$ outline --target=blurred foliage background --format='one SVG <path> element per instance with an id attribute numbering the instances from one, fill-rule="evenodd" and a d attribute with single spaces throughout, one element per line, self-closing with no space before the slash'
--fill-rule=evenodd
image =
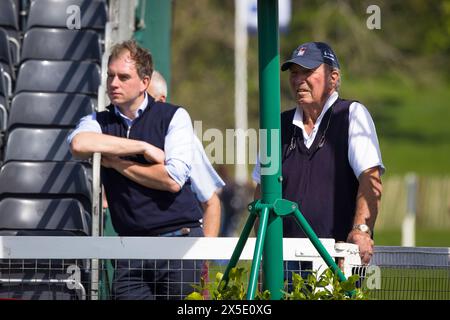
<path id="1" fill-rule="evenodd" d="M 339 58 L 342 70 L 342 82 L 340 95 L 345 98 L 359 100 L 369 109 L 375 121 L 386 171 L 384 194 L 390 194 L 392 200 L 384 201 L 377 226 L 386 233 L 380 244 L 396 244 L 399 240 L 398 231 L 404 214 L 398 207 L 399 202 L 406 201 L 402 176 L 411 171 L 419 175 L 419 195 L 430 194 L 435 198 L 418 199 L 418 218 L 419 223 L 418 244 L 450 246 L 450 114 L 450 0 L 391 0 L 387 1 L 343 0 L 292 0 L 292 17 L 288 32 L 280 35 L 280 61 L 284 61 L 299 44 L 308 41 L 325 41 L 331 45 Z M 171 101 L 184 106 L 190 111 L 192 120 L 203 120 L 203 130 L 210 128 L 226 129 L 234 126 L 234 1 L 212 0 L 183 1 L 175 0 L 173 4 Z M 259 128 L 258 65 L 257 34 L 249 36 L 248 59 L 248 92 L 249 128 Z M 365 24 L 370 15 L 365 11 L 369 5 L 378 5 L 381 10 L 381 30 L 369 30 Z M 294 105 L 289 92 L 287 74 L 281 72 L 281 110 L 291 109 Z M 429 243 L 429 234 L 443 233 L 438 241 Z M 439 208 L 431 211 L 436 205 L 436 201 L 440 203 Z M 437 215 L 435 219 L 427 219 L 433 215 Z"/>

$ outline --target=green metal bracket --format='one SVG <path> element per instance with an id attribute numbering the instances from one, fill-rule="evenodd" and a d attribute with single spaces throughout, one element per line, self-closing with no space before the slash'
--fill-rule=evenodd
<path id="1" fill-rule="evenodd" d="M 274 213 L 280 216 L 285 216 L 289 215 L 293 213 L 298 209 L 298 205 L 294 202 L 289 201 L 284 199 L 276 199 L 273 205 Z"/>
<path id="2" fill-rule="evenodd" d="M 235 249 L 219 286 L 223 288 L 227 286 L 231 269 L 235 267 L 243 250 L 251 230 L 258 216 L 261 215 L 259 224 L 258 233 L 255 245 L 252 266 L 250 274 L 247 296 L 247 300 L 253 300 L 255 296 L 257 285 L 258 274 L 263 253 L 263 248 L 268 226 L 268 220 L 269 214 L 273 214 L 282 217 L 293 215 L 299 227 L 303 230 L 327 265 L 333 272 L 338 275 L 340 281 L 346 281 L 346 277 L 323 245 L 307 221 L 301 213 L 296 203 L 283 199 L 276 199 L 273 205 L 261 203 L 261 200 L 255 200 L 247 206 L 250 213 L 249 217 Z M 352 296 L 355 292 L 348 292 L 348 296 Z"/>
<path id="3" fill-rule="evenodd" d="M 259 212 L 267 205 L 262 204 L 260 199 L 258 199 L 252 202 L 248 205 L 248 211 L 253 215 L 258 215 L 258 211 Z"/>

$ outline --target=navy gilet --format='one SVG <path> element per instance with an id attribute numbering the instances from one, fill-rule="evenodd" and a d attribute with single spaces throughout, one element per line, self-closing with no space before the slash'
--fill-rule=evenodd
<path id="1" fill-rule="evenodd" d="M 295 109 L 283 112 L 281 118 L 282 138 L 282 152 L 283 198 L 297 203 L 301 212 L 314 230 L 319 238 L 333 238 L 337 241 L 345 241 L 352 228 L 355 211 L 357 191 L 359 184 L 349 163 L 348 154 L 349 106 L 353 101 L 344 100 L 338 98 L 325 114 L 321 122 L 314 141 L 309 150 L 304 144 L 302 128 L 295 127 L 292 121 L 295 113 Z M 292 217 L 284 217 L 283 222 L 283 232 L 285 237 L 306 237 Z"/>
<path id="2" fill-rule="evenodd" d="M 202 213 L 188 181 L 179 192 L 173 193 L 147 188 L 127 178 L 113 169 L 102 167 L 101 174 L 107 198 L 113 225 L 117 233 L 121 236 L 150 236 L 175 230 L 181 227 L 198 226 Z M 168 103 L 156 102 L 149 95 L 147 108 L 134 122 L 130 129 L 128 138 L 147 142 L 163 150 L 166 136 L 170 123 L 178 107 Z M 102 133 L 127 138 L 127 126 L 115 112 L 113 106 L 109 106 L 106 111 L 97 113 L 97 120 L 101 127 Z M 148 164 L 142 154 L 125 158 L 143 164 Z"/>

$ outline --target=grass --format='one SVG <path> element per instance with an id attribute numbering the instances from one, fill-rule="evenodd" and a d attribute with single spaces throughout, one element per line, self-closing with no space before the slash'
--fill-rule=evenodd
<path id="1" fill-rule="evenodd" d="M 375 122 L 380 143 L 383 161 L 387 169 L 387 174 L 403 174 L 409 172 L 415 172 L 419 174 L 450 174 L 450 127 L 448 123 L 450 116 L 450 91 L 448 85 L 443 85 L 438 83 L 413 85 L 395 78 L 386 78 L 360 81 L 349 80 L 343 84 L 342 96 L 358 99 L 370 110 Z"/>
<path id="2" fill-rule="evenodd" d="M 448 268 L 413 268 L 409 269 L 403 268 L 390 268 L 382 267 L 380 271 L 381 279 L 381 288 L 377 290 L 371 290 L 369 294 L 369 299 L 390 300 L 450 300 L 450 274 Z"/>
<path id="3" fill-rule="evenodd" d="M 417 228 L 416 233 L 416 247 L 450 247 L 450 231 L 446 229 L 433 229 Z M 374 238 L 376 246 L 401 246 L 401 230 L 395 229 L 390 230 L 376 230 Z"/>

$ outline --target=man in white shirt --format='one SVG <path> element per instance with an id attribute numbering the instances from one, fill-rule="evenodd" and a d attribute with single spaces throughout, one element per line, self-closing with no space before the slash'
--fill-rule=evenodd
<path id="1" fill-rule="evenodd" d="M 206 237 L 216 237 L 219 235 L 221 216 L 221 209 L 220 200 L 218 196 L 217 191 L 226 185 L 211 165 L 204 151 L 202 144 L 198 138 L 194 135 L 194 157 L 190 177 L 192 190 L 203 207 L 203 232 Z M 166 102 L 167 94 L 167 84 L 164 78 L 158 71 L 154 70 L 152 76 L 150 83 L 147 89 L 147 93 L 153 97 L 157 101 Z"/>
<path id="2" fill-rule="evenodd" d="M 295 108 L 283 113 L 281 118 L 283 188 L 283 198 L 298 203 L 300 210 L 319 237 L 328 238 L 354 243 L 359 246 L 362 263 L 368 263 L 373 253 L 374 244 L 372 236 L 382 192 L 381 175 L 385 170 L 382 161 L 374 124 L 366 108 L 358 102 L 340 99 L 338 93 L 340 82 L 340 67 L 336 56 L 330 46 L 322 42 L 310 42 L 301 45 L 295 49 L 290 60 L 286 61 L 281 67 L 282 71 L 289 70 L 291 91 L 297 104 Z M 283 220 L 284 237 L 306 237 L 291 218 Z M 258 162 L 253 173 L 254 180 L 258 183 L 255 198 L 260 198 L 260 178 L 261 170 Z"/>
<path id="3" fill-rule="evenodd" d="M 68 138 L 72 154 L 79 158 L 89 158 L 94 152 L 102 153 L 102 179 L 111 215 L 111 221 L 118 236 L 134 236 L 199 237 L 204 235 L 201 225 L 202 212 L 189 185 L 189 179 L 193 158 L 194 135 L 191 120 L 185 109 L 166 103 L 155 102 L 146 92 L 153 72 L 152 56 L 148 51 L 138 46 L 136 42 L 130 40 L 113 46 L 108 62 L 107 92 L 112 104 L 104 112 L 96 112 L 81 119 L 76 128 Z M 193 263 L 185 261 L 181 269 L 181 261 L 160 261 L 148 260 L 117 260 L 113 285 L 113 295 L 115 299 L 139 299 L 172 298 L 181 299 L 192 291 L 191 285 L 199 276 Z"/>

